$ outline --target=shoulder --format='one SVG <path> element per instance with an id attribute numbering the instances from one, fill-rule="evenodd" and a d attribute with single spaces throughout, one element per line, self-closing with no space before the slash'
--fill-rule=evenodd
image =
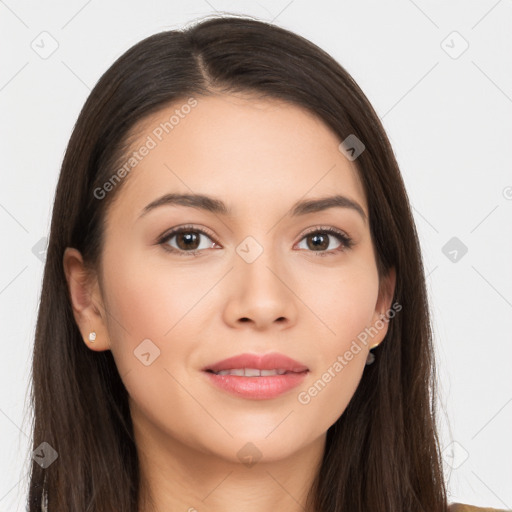
<path id="1" fill-rule="evenodd" d="M 449 505 L 449 512 L 508 512 L 504 509 L 499 509 L 483 507 L 479 507 L 471 505 L 459 503 L 453 503 Z"/>

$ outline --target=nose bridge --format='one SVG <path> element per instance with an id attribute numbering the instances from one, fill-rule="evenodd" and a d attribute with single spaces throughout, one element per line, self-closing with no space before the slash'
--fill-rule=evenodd
<path id="1" fill-rule="evenodd" d="M 287 286 L 286 266 L 280 251 L 279 241 L 273 235 L 274 231 L 269 231 L 262 222 L 259 229 L 253 229 L 251 234 L 247 235 L 236 247 L 235 277 L 237 281 L 236 286 L 240 293 L 240 297 L 247 308 L 246 314 L 253 312 L 253 308 L 266 308 L 277 317 L 283 316 L 288 308 L 290 301 L 293 297 Z"/>
<path id="2" fill-rule="evenodd" d="M 268 284 L 277 280 L 274 272 L 279 272 L 277 269 L 281 268 L 279 251 L 271 232 L 267 233 L 268 230 L 261 229 L 259 230 L 254 230 L 241 241 L 236 248 L 238 259 L 237 265 L 241 270 L 244 279 L 255 280 L 255 282 L 250 282 L 253 286 L 259 283 L 264 283 Z"/>

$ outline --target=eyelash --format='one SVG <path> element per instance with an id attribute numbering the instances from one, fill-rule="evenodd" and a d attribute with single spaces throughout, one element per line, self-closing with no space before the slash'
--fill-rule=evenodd
<path id="1" fill-rule="evenodd" d="M 190 255 L 195 257 L 199 256 L 203 249 L 188 251 L 179 250 L 169 246 L 167 243 L 173 237 L 181 233 L 194 232 L 200 233 L 210 238 L 214 243 L 218 244 L 213 234 L 206 230 L 197 228 L 192 225 L 186 225 L 172 230 L 164 234 L 159 238 L 157 243 L 162 246 L 169 252 L 182 256 L 186 256 Z M 341 231 L 331 227 L 327 227 L 319 226 L 305 232 L 299 242 L 309 235 L 317 233 L 328 234 L 337 238 L 342 244 L 339 248 L 329 251 L 311 251 L 317 256 L 323 257 L 340 253 L 352 248 L 354 244 L 353 240 Z"/>

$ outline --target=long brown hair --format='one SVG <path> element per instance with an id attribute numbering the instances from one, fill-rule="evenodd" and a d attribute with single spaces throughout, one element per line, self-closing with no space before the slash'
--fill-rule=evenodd
<path id="1" fill-rule="evenodd" d="M 44 486 L 50 512 L 73 511 L 136 512 L 140 498 L 138 461 L 126 391 L 110 351 L 98 352 L 86 348 L 73 316 L 63 265 L 64 248 L 77 247 L 90 269 L 100 269 L 105 212 L 122 187 L 123 181 L 100 201 L 93 191 L 107 182 L 125 158 L 133 127 L 147 116 L 185 97 L 235 92 L 252 92 L 264 97 L 281 99 L 309 110 L 325 122 L 342 141 L 354 134 L 366 147 L 354 162 L 363 184 L 369 209 L 370 228 L 380 278 L 393 266 L 396 270 L 395 299 L 403 308 L 390 322 L 386 338 L 376 350 L 376 362 L 366 367 L 358 387 L 346 410 L 328 431 L 322 465 L 309 494 L 308 506 L 319 512 L 447 512 L 447 502 L 436 425 L 436 381 L 431 330 L 424 273 L 419 242 L 403 180 L 388 139 L 377 114 L 347 71 L 323 50 L 302 37 L 277 26 L 248 17 L 218 16 L 198 22 L 182 30 L 165 31 L 146 38 L 125 52 L 100 78 L 81 110 L 65 154 L 56 191 L 34 343 L 30 404 L 33 408 L 33 450 L 46 442 L 59 456 L 45 468 L 34 459 L 30 472 L 29 512 L 40 511 Z M 43 444 L 43 453 L 54 453 Z"/>

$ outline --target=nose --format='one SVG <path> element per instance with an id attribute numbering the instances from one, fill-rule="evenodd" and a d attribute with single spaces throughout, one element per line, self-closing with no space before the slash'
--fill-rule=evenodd
<path id="1" fill-rule="evenodd" d="M 274 323 L 279 325 L 281 329 L 288 328 L 296 322 L 297 316 L 297 297 L 293 290 L 292 278 L 282 263 L 278 261 L 277 255 L 268 250 L 263 250 L 258 257 L 249 263 L 246 259 L 237 256 L 231 275 L 231 283 L 228 299 L 225 310 L 225 321 L 232 326 L 240 328 L 243 324 L 251 324 L 255 329 L 260 330 L 268 329 Z"/>

